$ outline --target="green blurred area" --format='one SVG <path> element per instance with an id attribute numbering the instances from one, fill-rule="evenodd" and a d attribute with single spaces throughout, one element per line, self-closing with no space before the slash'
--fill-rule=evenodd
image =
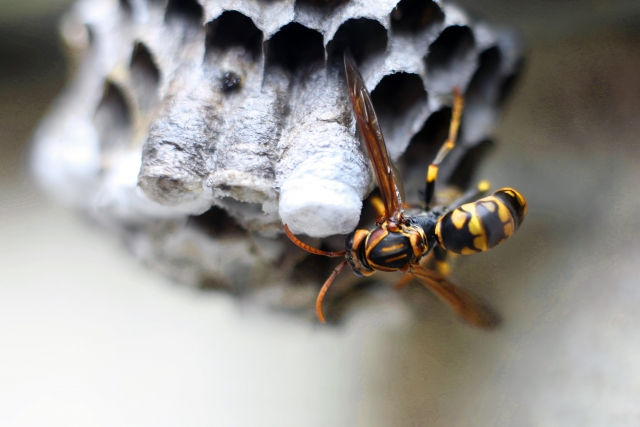
<path id="1" fill-rule="evenodd" d="M 32 25 L 36 26 L 44 20 L 51 20 L 63 13 L 74 2 L 71 0 L 3 0 L 0 5 L 0 26 L 11 24 L 21 23 L 24 25 Z"/>
<path id="2" fill-rule="evenodd" d="M 13 180 L 19 171 L 20 161 L 19 153 L 26 143 L 38 120 L 63 86 L 66 76 L 66 66 L 60 39 L 58 35 L 58 21 L 63 10 L 31 1 L 25 1 L 19 6 L 12 3 L 9 8 L 4 7 L 0 8 L 0 147 L 2 151 L 0 175 L 0 186 L 7 180 Z M 32 11 L 33 15 L 27 14 L 28 9 Z"/>
<path id="3" fill-rule="evenodd" d="M 626 27 L 636 27 L 640 21 L 640 2 L 636 0 L 516 0 L 512 1 L 498 0 L 456 0 L 457 3 L 476 16 L 484 18 L 493 23 L 507 23 L 516 27 L 520 28 L 528 45 L 551 42 L 555 39 L 568 37 L 585 36 L 602 30 L 606 28 L 617 28 L 624 31 Z"/>

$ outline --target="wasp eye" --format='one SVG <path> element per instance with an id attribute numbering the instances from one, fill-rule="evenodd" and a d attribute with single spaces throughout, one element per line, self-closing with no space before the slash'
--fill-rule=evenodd
<path id="1" fill-rule="evenodd" d="M 345 240 L 345 250 L 348 252 L 353 249 L 354 249 L 353 246 L 354 236 L 356 231 L 354 229 L 354 231 L 347 235 L 346 239 Z"/>

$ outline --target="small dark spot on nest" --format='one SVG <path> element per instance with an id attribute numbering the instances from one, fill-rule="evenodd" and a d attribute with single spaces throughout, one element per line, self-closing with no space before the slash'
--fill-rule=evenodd
<path id="1" fill-rule="evenodd" d="M 236 91 L 240 88 L 242 79 L 237 73 L 230 71 L 224 74 L 221 80 L 221 86 L 223 91 L 228 93 L 229 92 Z"/>

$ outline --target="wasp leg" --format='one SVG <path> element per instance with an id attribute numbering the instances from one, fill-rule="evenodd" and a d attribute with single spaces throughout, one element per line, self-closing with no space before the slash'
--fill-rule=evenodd
<path id="1" fill-rule="evenodd" d="M 383 217 L 385 214 L 384 205 L 381 198 L 376 195 L 369 197 L 369 201 L 376 213 L 376 218 Z M 402 209 L 423 209 L 423 206 L 415 204 L 402 203 Z"/>
<path id="2" fill-rule="evenodd" d="M 433 250 L 433 264 L 436 272 L 440 274 L 444 278 L 448 277 L 451 269 L 449 264 L 448 259 L 449 252 L 442 248 L 436 245 Z"/>
<path id="3" fill-rule="evenodd" d="M 445 277 L 449 274 L 449 267 L 446 261 L 447 251 L 437 246 L 426 255 L 420 259 L 418 265 L 429 270 L 434 268 Z M 407 273 L 399 279 L 394 285 L 394 290 L 403 290 L 414 278 L 411 274 Z M 443 264 L 446 269 L 444 273 L 438 267 L 441 259 L 444 264 Z"/>
<path id="4" fill-rule="evenodd" d="M 439 165 L 449 152 L 454 148 L 457 137 L 464 104 L 464 100 L 463 96 L 458 88 L 454 88 L 453 93 L 454 98 L 452 115 L 449 130 L 448 138 L 438 152 L 434 161 L 430 165 L 426 177 L 425 200 L 427 208 L 429 208 L 433 198 L 435 189 L 435 182 L 437 178 Z"/>
<path id="5" fill-rule="evenodd" d="M 394 289 L 399 291 L 404 289 L 408 283 L 409 283 L 415 278 L 410 274 L 404 274 L 394 285 Z"/>
<path id="6" fill-rule="evenodd" d="M 382 200 L 379 196 L 375 195 L 374 195 L 370 197 L 369 201 L 374 209 L 376 213 L 376 218 L 382 217 L 384 216 L 386 212 L 385 211 L 384 204 Z"/>
<path id="7" fill-rule="evenodd" d="M 316 302 L 316 310 L 318 318 L 322 323 L 326 323 L 323 313 L 322 309 L 322 305 L 323 299 L 330 286 L 333 282 L 335 278 L 344 268 L 347 264 L 346 260 L 337 266 L 329 277 L 325 282 L 319 292 Z"/>
<path id="8" fill-rule="evenodd" d="M 470 324 L 487 329 L 491 329 L 497 327 L 500 323 L 500 317 L 488 306 L 472 293 L 461 288 L 451 283 L 438 273 L 420 266 L 412 266 L 405 271 L 418 279 L 441 300 L 451 307 L 457 314 Z"/>

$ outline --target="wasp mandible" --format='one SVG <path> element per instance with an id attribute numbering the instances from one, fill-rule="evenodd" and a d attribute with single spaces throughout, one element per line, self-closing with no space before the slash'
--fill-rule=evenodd
<path id="1" fill-rule="evenodd" d="M 436 260 L 443 260 L 448 252 L 465 255 L 485 251 L 508 239 L 522 223 L 527 211 L 526 199 L 516 190 L 511 188 L 503 188 L 486 197 L 476 200 L 487 192 L 490 186 L 484 181 L 448 206 L 432 206 L 439 165 L 455 145 L 463 109 L 464 99 L 458 88 L 453 91 L 454 99 L 448 137 L 427 170 L 424 206 L 415 216 L 404 216 L 399 178 L 395 175 L 371 99 L 351 54 L 347 51 L 344 56 L 345 71 L 350 100 L 374 170 L 382 201 L 381 214 L 373 230 L 357 229 L 346 237 L 345 250 L 340 252 L 329 252 L 310 247 L 292 234 L 287 225 L 284 226 L 287 236 L 299 247 L 311 253 L 331 257 L 345 256 L 345 260 L 336 267 L 319 292 L 316 303 L 316 309 L 319 320 L 325 322 L 322 306 L 324 296 L 337 275 L 349 264 L 357 276 L 368 276 L 378 271 L 392 272 L 399 271 L 419 280 L 466 321 L 476 326 L 489 328 L 497 325 L 498 317 L 472 294 L 449 282 L 444 272 L 421 266 L 426 254 L 433 254 Z"/>

